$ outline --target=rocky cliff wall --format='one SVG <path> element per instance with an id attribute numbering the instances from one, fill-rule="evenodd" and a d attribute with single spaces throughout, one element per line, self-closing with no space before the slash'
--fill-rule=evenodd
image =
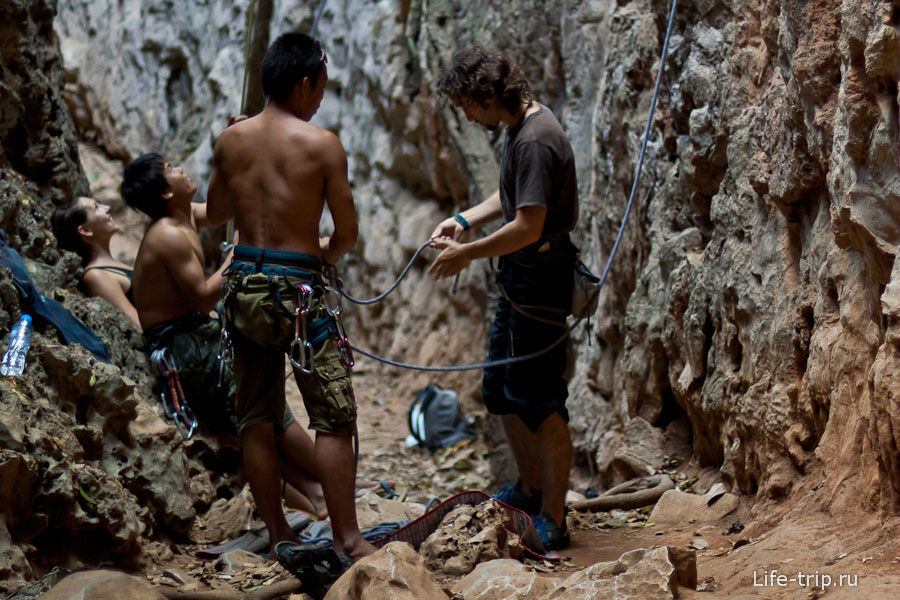
<path id="1" fill-rule="evenodd" d="M 636 460 L 627 449 L 636 439 L 657 448 L 687 417 L 697 463 L 718 468 L 741 492 L 780 499 L 808 474 L 827 505 L 896 508 L 900 502 L 900 409 L 893 376 L 898 367 L 900 296 L 893 266 L 898 240 L 898 6 L 872 0 L 704 0 L 680 6 L 637 202 L 591 332 L 577 332 L 570 404 L 579 453 L 608 485 L 661 461 L 653 453 Z M 472 3 L 456 0 L 330 1 L 319 30 L 329 55 L 330 84 L 317 122 L 337 132 L 347 149 L 361 226 L 360 248 L 347 260 L 347 281 L 358 296 L 384 288 L 440 218 L 489 194 L 497 175 L 498 139 L 469 124 L 430 92 L 434 76 L 457 46 L 474 41 L 503 48 L 523 65 L 539 96 L 563 120 L 576 151 L 582 208 L 576 239 L 597 271 L 611 248 L 630 188 L 664 34 L 669 3 L 558 0 Z M 63 0 L 56 23 L 71 80 L 70 95 L 79 126 L 116 157 L 159 148 L 179 156 L 201 182 L 208 174 L 212 141 L 238 103 L 242 68 L 243 2 L 123 2 Z M 395 358 L 436 363 L 478 360 L 492 288 L 482 267 L 469 268 L 456 295 L 426 279 L 419 267 L 387 305 L 355 312 L 355 338 Z M 312 3 L 277 1 L 272 35 L 291 29 L 309 30 Z M 476 374 L 451 377 L 446 383 L 476 393 Z"/>
<path id="2" fill-rule="evenodd" d="M 238 457 L 204 435 L 184 444 L 176 430 L 161 417 L 161 408 L 153 393 L 141 336 L 118 312 L 100 300 L 86 298 L 75 290 L 81 263 L 74 254 L 59 251 L 49 227 L 52 208 L 90 190 L 79 160 L 74 131 L 63 97 L 64 70 L 53 25 L 56 3 L 42 0 L 13 0 L 0 4 L 0 224 L 12 247 L 19 251 L 39 292 L 56 300 L 96 332 L 109 345 L 112 364 L 100 362 L 78 345 L 66 345 L 52 326 L 38 318 L 23 378 L 0 378 L 0 592 L 12 592 L 25 581 L 55 566 L 78 567 L 125 555 L 138 559 L 143 552 L 165 551 L 166 546 L 147 544 L 151 535 L 187 535 L 198 512 L 206 509 L 218 495 L 233 495 Z M 14 321 L 29 308 L 16 291 L 9 270 L 0 268 L 0 334 L 5 339 Z"/>

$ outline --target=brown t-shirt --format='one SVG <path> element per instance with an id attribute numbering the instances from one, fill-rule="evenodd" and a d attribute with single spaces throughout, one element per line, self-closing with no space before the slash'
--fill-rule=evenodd
<path id="1" fill-rule="evenodd" d="M 508 129 L 501 159 L 500 186 L 500 195 L 504 224 L 514 220 L 517 209 L 526 206 L 545 206 L 547 211 L 541 240 L 511 254 L 511 258 L 530 262 L 537 256 L 537 250 L 548 240 L 552 242 L 561 238 L 574 228 L 578 214 L 577 186 L 574 156 L 570 143 L 558 120 L 547 107 L 540 105 L 539 110 L 523 119 L 516 127 Z"/>

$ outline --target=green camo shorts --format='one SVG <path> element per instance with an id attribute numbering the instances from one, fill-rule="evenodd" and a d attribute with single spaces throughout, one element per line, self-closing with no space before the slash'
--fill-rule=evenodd
<path id="1" fill-rule="evenodd" d="M 229 272 L 224 299 L 226 321 L 233 347 L 233 364 L 237 390 L 236 415 L 239 433 L 253 425 L 264 422 L 280 423 L 285 406 L 284 358 L 295 336 L 295 322 L 293 314 L 294 290 L 297 283 L 310 283 L 317 289 L 316 297 L 312 299 L 309 321 L 332 322 L 321 299 L 322 283 L 309 278 L 236 271 Z M 314 348 L 314 370 L 309 375 L 294 367 L 294 374 L 310 420 L 309 428 L 315 431 L 335 435 L 352 435 L 356 429 L 356 405 L 350 378 L 350 370 L 341 363 L 336 336 L 326 335 Z"/>
<path id="2" fill-rule="evenodd" d="M 194 313 L 185 317 L 149 328 L 145 335 L 150 351 L 166 347 L 168 356 L 178 370 L 178 377 L 187 402 L 201 424 L 218 433 L 236 433 L 235 403 L 236 385 L 231 366 L 226 363 L 220 383 L 218 357 L 220 338 L 220 325 L 218 320 Z M 283 416 L 282 426 L 285 428 L 294 420 L 289 408 Z"/>

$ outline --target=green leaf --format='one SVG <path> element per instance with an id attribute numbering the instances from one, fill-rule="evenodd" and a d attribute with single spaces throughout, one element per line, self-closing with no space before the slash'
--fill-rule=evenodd
<path id="1" fill-rule="evenodd" d="M 78 489 L 77 487 L 80 496 L 87 502 L 91 505 L 94 506 L 98 503 L 94 500 L 79 486 Z"/>

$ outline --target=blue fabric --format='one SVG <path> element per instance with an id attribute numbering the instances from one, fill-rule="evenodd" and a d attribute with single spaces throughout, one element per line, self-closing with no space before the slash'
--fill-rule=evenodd
<path id="1" fill-rule="evenodd" d="M 301 543 L 316 547 L 329 547 L 333 545 L 333 534 L 329 521 L 318 521 L 312 523 L 302 532 L 297 534 Z M 365 530 L 361 532 L 364 539 L 370 543 L 383 538 L 397 531 L 404 526 L 411 522 L 405 519 L 405 521 L 385 522 Z"/>
<path id="2" fill-rule="evenodd" d="M 19 253 L 9 246 L 5 232 L 0 228 L 0 265 L 9 269 L 13 277 L 13 282 L 18 291 L 25 310 L 30 314 L 41 318 L 53 325 L 60 333 L 67 344 L 78 343 L 93 354 L 97 359 L 107 363 L 112 362 L 107 346 L 92 332 L 59 303 L 42 295 L 36 288 Z"/>

